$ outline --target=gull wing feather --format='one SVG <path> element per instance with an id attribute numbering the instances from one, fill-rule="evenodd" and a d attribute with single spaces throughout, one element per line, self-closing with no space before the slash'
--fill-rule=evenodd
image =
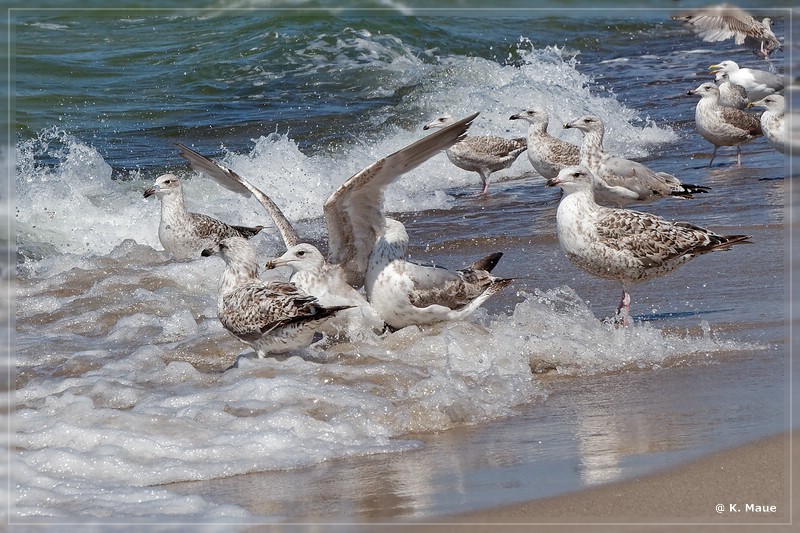
<path id="1" fill-rule="evenodd" d="M 368 166 L 352 176 L 325 201 L 324 211 L 329 237 L 329 262 L 342 266 L 348 283 L 356 287 L 362 286 L 370 254 L 374 247 L 378 235 L 383 229 L 386 220 L 382 208 L 385 188 L 405 173 L 420 165 L 428 159 L 462 139 L 478 112 L 443 128 L 404 148 Z"/>
<path id="2" fill-rule="evenodd" d="M 229 168 L 219 164 L 180 143 L 176 143 L 180 150 L 180 155 L 189 162 L 193 170 L 205 174 L 227 189 L 247 197 L 255 196 L 268 212 L 278 229 L 287 248 L 294 246 L 300 242 L 299 235 L 274 201 L 267 195 Z"/>

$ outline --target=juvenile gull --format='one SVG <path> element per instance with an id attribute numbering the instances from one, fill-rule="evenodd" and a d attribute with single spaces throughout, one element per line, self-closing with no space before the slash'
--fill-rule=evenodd
<path id="1" fill-rule="evenodd" d="M 274 281 L 264 282 L 258 278 L 258 267 L 254 250 L 246 239 L 239 237 L 231 237 L 222 240 L 219 244 L 202 252 L 202 256 L 220 255 L 226 263 L 219 291 L 217 311 L 220 321 L 229 332 L 252 347 L 261 358 L 307 347 L 313 342 L 314 335 L 319 327 L 337 312 L 349 308 L 345 306 L 325 306 L 290 282 Z"/>
<path id="2" fill-rule="evenodd" d="M 591 173 L 583 167 L 567 167 L 555 178 L 548 181 L 548 186 L 559 186 L 564 192 L 557 211 L 557 231 L 560 244 L 567 257 L 576 265 L 592 275 L 621 282 L 623 290 L 622 298 L 617 310 L 617 317 L 625 325 L 630 324 L 630 288 L 638 282 L 666 274 L 698 255 L 717 250 L 725 250 L 738 243 L 747 242 L 748 235 L 718 235 L 708 230 L 683 222 L 672 222 L 649 213 L 600 206 L 595 201 Z"/>
<path id="3" fill-rule="evenodd" d="M 402 223 L 384 215 L 383 202 L 385 189 L 404 173 L 460 140 L 477 113 L 450 125 L 371 165 L 350 178 L 326 201 L 325 212 L 330 238 L 330 260 L 346 266 L 351 275 L 351 282 L 363 282 L 369 300 L 387 324 L 394 329 L 415 325 L 466 319 L 490 296 L 509 284 L 510 280 L 497 278 L 489 274 L 502 254 L 493 254 L 462 270 L 453 271 L 443 268 L 419 265 L 406 260 L 409 237 Z"/>
<path id="4" fill-rule="evenodd" d="M 238 236 L 249 238 L 261 231 L 262 225 L 252 228 L 240 226 L 231 226 L 204 214 L 188 212 L 185 206 L 181 182 L 174 174 L 165 174 L 158 177 L 153 186 L 144 192 L 145 198 L 155 195 L 161 200 L 161 215 L 158 233 L 160 242 L 164 248 L 173 258 L 180 259 L 198 256 L 202 250 L 216 245 L 224 238 Z"/>
<path id="5" fill-rule="evenodd" d="M 479 136 L 468 136 L 446 150 L 446 154 L 452 163 L 462 169 L 476 172 L 480 175 L 483 185 L 481 194 L 485 194 L 489 189 L 491 173 L 510 167 L 521 153 L 526 150 L 527 142 L 525 138 L 508 139 L 492 135 L 483 135 Z M 438 117 L 423 127 L 424 130 L 441 127 L 454 123 L 452 115 L 445 114 Z"/>
<path id="6" fill-rule="evenodd" d="M 782 153 L 786 153 L 786 138 L 784 117 L 785 113 L 785 101 L 783 96 L 775 94 L 766 97 L 758 101 L 749 104 L 750 107 L 763 107 L 767 109 L 760 115 L 760 123 L 762 131 L 770 144 L 777 150 Z"/>
<path id="7" fill-rule="evenodd" d="M 206 174 L 225 187 L 246 197 L 255 196 L 268 212 L 279 230 L 287 250 L 282 256 L 268 261 L 266 265 L 268 269 L 286 266 L 292 270 L 290 281 L 306 293 L 315 297 L 322 306 L 346 306 L 351 307 L 340 312 L 321 327 L 321 331 L 331 336 L 337 336 L 345 333 L 352 337 L 358 335 L 367 330 L 379 333 L 384 330 L 384 322 L 369 303 L 364 295 L 346 282 L 344 272 L 340 265 L 327 262 L 321 252 L 311 244 L 302 242 L 295 229 L 275 202 L 267 195 L 231 169 L 214 161 L 179 143 L 180 155 L 188 160 L 193 170 Z"/>
<path id="8" fill-rule="evenodd" d="M 746 90 L 749 101 L 759 100 L 771 94 L 782 92 L 785 84 L 784 77 L 773 73 L 761 70 L 746 68 L 740 68 L 736 62 L 730 60 L 726 60 L 709 67 L 714 74 L 721 71 L 726 73 L 730 82 L 741 86 Z"/>
<path id="9" fill-rule="evenodd" d="M 681 183 L 676 177 L 664 172 L 656 172 L 640 163 L 606 153 L 603 148 L 604 126 L 602 121 L 598 116 L 587 115 L 564 125 L 564 128 L 576 128 L 583 132 L 583 141 L 580 151 L 580 165 L 591 171 L 594 183 L 596 198 L 599 204 L 621 207 L 634 203 L 643 203 L 666 197 L 692 198 L 692 194 L 707 192 L 709 188 L 701 186 Z"/>
<path id="10" fill-rule="evenodd" d="M 723 106 L 735 108 L 741 110 L 745 110 L 750 102 L 747 95 L 747 91 L 740 85 L 731 83 L 725 71 L 717 71 L 715 77 L 716 83 L 720 93 L 719 104 Z"/>
<path id="11" fill-rule="evenodd" d="M 737 146 L 737 166 L 741 166 L 741 145 L 751 141 L 763 133 L 758 118 L 743 111 L 733 108 L 719 105 L 719 89 L 712 83 L 708 82 L 686 93 L 690 95 L 700 95 L 701 98 L 696 107 L 695 116 L 696 127 L 700 135 L 715 146 L 708 166 L 710 168 L 719 146 Z"/>
<path id="12" fill-rule="evenodd" d="M 707 7 L 676 15 L 670 18 L 686 23 L 692 27 L 700 38 L 707 42 L 716 42 L 733 38 L 736 44 L 743 45 L 752 52 L 768 60 L 771 53 L 782 46 L 771 28 L 772 22 L 770 18 L 765 18 L 760 22 L 741 8 L 728 4 Z"/>
<path id="13" fill-rule="evenodd" d="M 547 133 L 549 118 L 545 110 L 538 108 L 532 108 L 511 116 L 509 120 L 524 120 L 529 123 L 527 135 L 527 155 L 534 169 L 542 176 L 547 179 L 554 178 L 563 167 L 577 165 L 580 161 L 580 147 L 557 138 Z"/>

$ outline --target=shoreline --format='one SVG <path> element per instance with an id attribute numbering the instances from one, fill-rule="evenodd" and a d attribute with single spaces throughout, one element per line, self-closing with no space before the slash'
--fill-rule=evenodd
<path id="1" fill-rule="evenodd" d="M 660 471 L 632 479 L 615 482 L 562 495 L 444 517 L 434 522 L 408 524 L 406 529 L 420 532 L 439 531 L 446 525 L 468 528 L 470 532 L 496 531 L 499 525 L 503 531 L 512 531 L 538 524 L 559 526 L 559 531 L 583 530 L 591 526 L 593 531 L 619 531 L 621 527 L 646 527 L 655 531 L 672 529 L 678 526 L 691 526 L 693 531 L 718 531 L 720 524 L 748 524 L 748 531 L 781 531 L 791 529 L 792 515 L 797 518 L 797 507 L 792 505 L 789 469 L 791 439 L 798 439 L 799 431 L 771 436 Z M 746 504 L 777 507 L 775 512 L 747 512 Z M 800 457 L 796 444 L 791 450 L 793 474 L 797 473 Z M 718 503 L 726 507 L 722 514 L 715 511 Z M 735 512 L 729 505 L 736 505 Z"/>

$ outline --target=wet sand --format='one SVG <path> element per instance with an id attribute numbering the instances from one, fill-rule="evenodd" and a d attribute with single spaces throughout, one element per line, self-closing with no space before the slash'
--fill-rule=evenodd
<path id="1" fill-rule="evenodd" d="M 445 518 L 443 522 L 474 524 L 469 531 L 491 531 L 499 524 L 565 523 L 594 524 L 597 531 L 617 531 L 619 526 L 607 524 L 662 524 L 656 530 L 670 530 L 677 524 L 694 524 L 692 531 L 718 530 L 718 523 L 753 524 L 747 531 L 781 531 L 775 524 L 789 524 L 792 513 L 797 520 L 797 506 L 790 506 L 789 450 L 792 450 L 793 478 L 797 475 L 800 458 L 796 444 L 798 436 L 798 432 L 769 437 L 731 450 L 719 452 L 674 468 L 635 479 L 614 483 L 561 496 L 543 499 Z M 747 504 L 776 507 L 774 511 L 758 512 L 756 508 L 748 508 Z M 432 526 L 428 528 L 417 526 L 420 531 L 440 529 Z M 723 505 L 723 512 L 718 512 L 717 505 Z"/>

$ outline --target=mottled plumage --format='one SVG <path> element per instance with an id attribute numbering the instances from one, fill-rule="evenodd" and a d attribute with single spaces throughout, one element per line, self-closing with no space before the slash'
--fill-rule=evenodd
<path id="1" fill-rule="evenodd" d="M 164 248 L 173 258 L 180 259 L 198 257 L 202 250 L 216 245 L 224 238 L 238 236 L 249 238 L 255 235 L 261 230 L 262 226 L 251 228 L 239 226 L 232 226 L 206 215 L 188 212 L 185 206 L 180 179 L 172 174 L 165 174 L 158 177 L 153 186 L 144 192 L 144 198 L 155 195 L 161 200 L 161 216 L 158 233 L 160 242 Z"/>
<path id="2" fill-rule="evenodd" d="M 771 28 L 771 18 L 765 18 L 761 21 L 757 20 L 741 8 L 727 4 L 722 4 L 698 9 L 672 16 L 672 19 L 681 21 L 691 26 L 702 40 L 709 42 L 716 42 L 733 38 L 736 44 L 743 45 L 750 51 L 767 59 L 772 52 L 781 47 L 780 43 Z"/>
<path id="3" fill-rule="evenodd" d="M 696 127 L 701 136 L 714 145 L 714 149 L 708 166 L 710 168 L 719 146 L 737 146 L 737 166 L 741 166 L 741 150 L 740 145 L 750 142 L 762 134 L 761 126 L 757 117 L 737 109 L 719 105 L 719 89 L 712 83 L 704 83 L 696 89 L 688 91 L 688 95 L 700 95 L 701 98 L 696 107 L 695 116 Z"/>
<path id="4" fill-rule="evenodd" d="M 511 116 L 510 120 L 522 119 L 529 123 L 527 137 L 527 155 L 534 169 L 543 177 L 549 179 L 555 177 L 563 167 L 577 165 L 580 161 L 580 147 L 557 138 L 547 133 L 549 118 L 545 110 L 537 108 L 532 108 Z"/>
<path id="5" fill-rule="evenodd" d="M 606 153 L 603 148 L 604 126 L 602 121 L 599 117 L 588 115 L 566 124 L 563 128 L 576 128 L 583 132 L 583 141 L 580 151 L 580 165 L 591 171 L 594 179 L 595 196 L 599 204 L 621 207 L 634 203 L 643 203 L 666 197 L 692 198 L 692 194 L 706 192 L 709 188 L 696 185 L 682 183 L 675 177 L 665 172 L 656 172 L 643 164 L 621 157 Z"/>
<path id="6" fill-rule="evenodd" d="M 740 85 L 731 83 L 726 72 L 722 71 L 717 71 L 715 77 L 716 83 L 720 93 L 719 104 L 723 106 L 735 108 L 741 110 L 745 110 L 750 102 L 747 95 L 747 91 Z"/>
<path id="7" fill-rule="evenodd" d="M 292 270 L 290 281 L 306 293 L 315 297 L 322 306 L 350 306 L 322 325 L 321 330 L 331 336 L 346 334 L 352 337 L 367 331 L 378 333 L 384 329 L 383 321 L 362 294 L 346 282 L 344 272 L 340 265 L 327 262 L 321 252 L 313 245 L 301 242 L 296 230 L 270 197 L 232 170 L 180 144 L 181 155 L 188 160 L 195 171 L 203 172 L 227 188 L 248 197 L 253 194 L 269 213 L 279 230 L 286 246 L 287 250 L 281 257 L 269 260 L 266 264 L 268 269 L 284 266 Z"/>
<path id="8" fill-rule="evenodd" d="M 491 173 L 510 167 L 518 157 L 527 147 L 527 140 L 523 138 L 508 139 L 492 135 L 483 135 L 479 136 L 467 136 L 446 150 L 447 156 L 453 164 L 465 170 L 477 172 L 480 176 L 483 184 L 481 194 L 485 194 L 489 189 Z M 446 126 L 453 123 L 455 119 L 450 115 L 442 115 L 423 127 L 424 130 Z"/>
<path id="9" fill-rule="evenodd" d="M 560 186 L 564 192 L 557 211 L 557 231 L 560 244 L 566 255 L 572 262 L 589 273 L 599 277 L 621 281 L 623 288 L 623 298 L 617 311 L 624 323 L 629 323 L 630 287 L 638 282 L 666 274 L 698 255 L 717 250 L 724 250 L 735 244 L 747 241 L 751 237 L 743 235 L 718 235 L 708 230 L 683 222 L 672 222 L 650 213 L 599 206 L 595 201 L 591 173 L 583 167 L 567 167 L 554 179 L 548 181 L 548 186 Z"/>
<path id="10" fill-rule="evenodd" d="M 216 247 L 203 250 L 202 256 L 218 254 L 225 260 L 226 267 L 222 277 L 218 300 L 218 317 L 225 328 L 242 341 L 252 346 L 260 358 L 308 347 L 313 341 L 313 337 L 322 323 L 348 306 L 322 306 L 315 297 L 309 295 L 290 282 L 276 281 L 264 282 L 258 278 L 258 267 L 254 250 L 246 240 L 240 237 L 224 238 Z"/>
<path id="11" fill-rule="evenodd" d="M 757 101 L 771 94 L 782 92 L 785 84 L 784 77 L 773 73 L 761 70 L 746 68 L 740 68 L 736 62 L 727 60 L 709 67 L 714 74 L 721 71 L 726 73 L 730 82 L 741 86 L 746 90 L 749 101 Z"/>
<path id="12" fill-rule="evenodd" d="M 767 109 L 760 115 L 760 124 L 764 135 L 772 146 L 781 153 L 787 153 L 787 142 L 784 118 L 785 112 L 785 101 L 783 96 L 779 95 L 770 95 L 760 100 L 752 103 L 751 102 L 750 107 L 763 107 Z"/>

